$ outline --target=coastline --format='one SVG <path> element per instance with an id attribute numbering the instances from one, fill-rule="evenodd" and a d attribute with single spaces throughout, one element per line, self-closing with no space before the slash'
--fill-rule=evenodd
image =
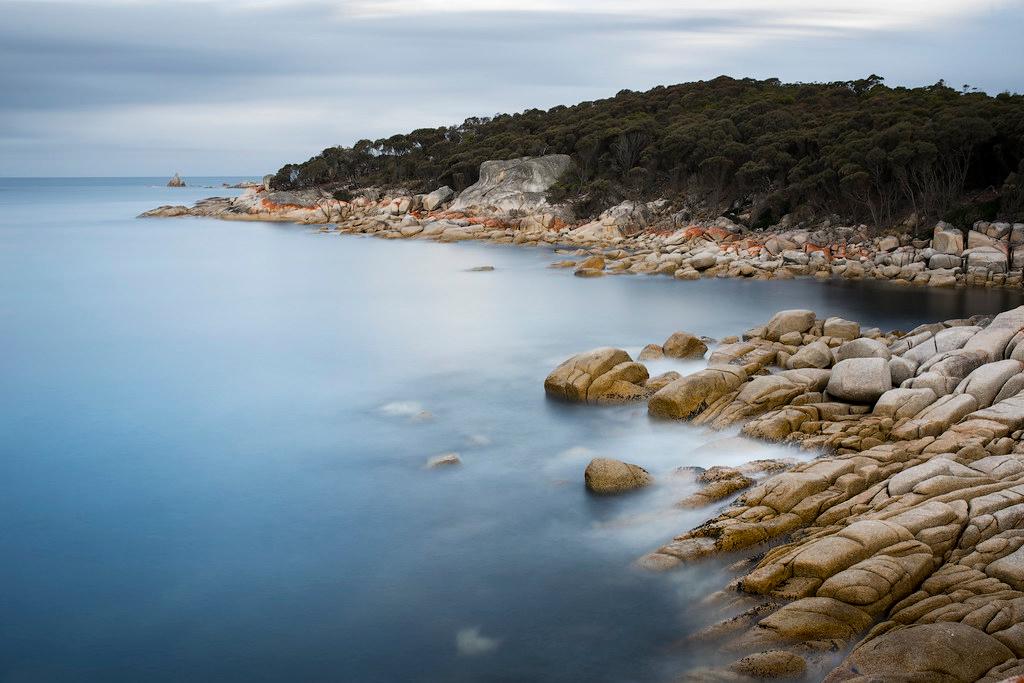
<path id="1" fill-rule="evenodd" d="M 322 232 L 369 235 L 385 239 L 425 239 L 446 242 L 473 240 L 557 248 L 561 254 L 582 259 L 557 261 L 552 267 L 572 268 L 579 277 L 625 274 L 661 275 L 687 281 L 718 276 L 763 280 L 802 277 L 860 279 L 874 279 L 900 285 L 950 288 L 966 286 L 1021 288 L 1024 268 L 1024 224 L 978 222 L 966 234 L 944 222 L 934 226 L 931 239 L 913 239 L 908 231 L 871 238 L 866 227 L 774 228 L 753 232 L 723 217 L 707 223 L 684 220 L 656 202 L 645 204 L 626 202 L 604 212 L 596 221 L 575 223 L 564 211 L 536 199 L 518 209 L 431 206 L 427 195 L 372 198 L 364 196 L 348 201 L 312 193 L 272 192 L 262 188 L 248 188 L 240 197 L 203 199 L 193 206 L 167 205 L 145 212 L 140 217 L 211 217 L 224 220 L 281 222 L 321 226 Z"/>
<path id="2" fill-rule="evenodd" d="M 781 311 L 764 326 L 723 341 L 708 357 L 707 369 L 685 376 L 649 378 L 641 359 L 684 353 L 703 356 L 699 338 L 678 332 L 662 345 L 649 345 L 636 362 L 620 349 L 604 348 L 573 356 L 549 374 L 544 389 L 552 398 L 587 403 L 646 401 L 652 419 L 684 420 L 718 430 L 742 424 L 741 434 L 764 441 L 790 443 L 823 455 L 756 483 L 749 475 L 759 470 L 771 474 L 780 464 L 754 462 L 739 468 L 714 467 L 700 474 L 704 491 L 679 505 L 711 508 L 743 492 L 711 519 L 636 561 L 639 568 L 661 572 L 714 557 L 725 557 L 737 575 L 708 604 L 736 604 L 743 612 L 688 636 L 736 659 L 725 667 L 690 671 L 680 681 L 737 681 L 764 678 L 846 681 L 890 680 L 894 665 L 904 680 L 1001 681 L 1024 671 L 1024 436 L 1024 306 L 998 315 L 926 324 L 906 333 L 886 333 L 837 318 L 821 320 L 807 310 Z M 600 462 L 587 481 L 601 473 L 624 490 L 649 485 L 650 479 L 638 464 Z M 835 667 L 836 652 L 847 656 Z"/>
<path id="3" fill-rule="evenodd" d="M 871 680 L 873 662 L 899 661 L 902 669 L 924 675 L 943 662 L 936 651 L 956 652 L 950 680 L 999 681 L 1024 672 L 1024 533 L 1016 530 L 1024 503 L 1024 338 L 1023 308 L 998 315 L 923 325 L 907 333 L 867 330 L 848 320 L 818 320 L 811 311 L 783 311 L 762 327 L 725 340 L 709 354 L 707 368 L 691 375 L 649 378 L 643 359 L 668 353 L 669 343 L 649 345 L 635 362 L 623 350 L 605 349 L 570 358 L 567 384 L 547 392 L 562 399 L 599 403 L 645 400 L 654 419 L 681 419 L 716 429 L 742 424 L 742 434 L 764 441 L 794 443 L 824 455 L 776 475 L 781 463 L 750 463 L 744 468 L 715 468 L 699 477 L 706 487 L 684 505 L 703 509 L 733 501 L 714 518 L 637 560 L 637 567 L 659 571 L 723 555 L 739 575 L 710 600 L 745 607 L 742 613 L 689 636 L 737 659 L 726 667 L 688 672 L 681 680 L 746 680 L 779 677 L 835 681 Z M 779 229 L 753 233 L 723 218 L 703 225 L 656 213 L 659 207 L 618 206 L 589 223 L 573 223 L 557 208 L 534 201 L 527 209 L 455 208 L 444 201 L 429 210 L 427 196 L 340 199 L 249 189 L 238 198 L 201 200 L 193 207 L 159 207 L 143 217 L 195 216 L 317 225 L 322 233 L 371 235 L 386 239 L 473 240 L 551 248 L 569 258 L 550 264 L 586 277 L 625 274 L 663 275 L 683 280 L 732 277 L 765 280 L 803 277 L 887 280 L 895 284 L 940 287 L 1021 287 L 1016 240 L 1024 238 L 1024 225 L 977 224 L 966 234 L 940 222 L 929 240 L 914 240 L 907 234 L 869 238 L 861 228 Z M 647 482 L 641 466 L 614 462 L 635 482 Z M 853 650 L 836 668 L 837 653 Z M 921 642 L 929 654 L 913 659 Z"/>

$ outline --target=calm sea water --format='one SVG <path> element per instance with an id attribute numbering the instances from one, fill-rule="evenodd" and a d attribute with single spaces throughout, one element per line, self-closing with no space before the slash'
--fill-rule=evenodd
<path id="1" fill-rule="evenodd" d="M 586 408 L 545 401 L 541 380 L 554 365 L 572 353 L 608 343 L 634 351 L 679 329 L 719 337 L 761 323 L 775 310 L 800 306 L 891 328 L 1020 305 L 1020 297 L 1000 292 L 931 291 L 839 283 L 708 281 L 682 283 L 648 276 L 581 280 L 548 268 L 551 251 L 465 243 L 454 245 L 318 234 L 307 227 L 187 219 L 137 220 L 133 216 L 153 206 L 235 191 L 161 187 L 166 179 L 0 179 L 0 681 L 647 681 L 678 673 L 696 656 L 676 644 L 687 631 L 717 616 L 699 601 L 724 582 L 724 575 L 701 566 L 658 577 L 631 569 L 634 558 L 712 514 L 672 508 L 693 486 L 670 472 L 677 466 L 727 464 L 786 452 L 740 445 L 684 425 L 649 423 L 642 407 Z M 582 469 L 594 454 L 616 457 L 647 466 L 660 483 L 626 498 L 593 498 L 582 489 Z M 457 451 L 465 464 L 452 470 L 425 470 L 428 456 Z M 494 265 L 495 272 L 466 272 L 479 265 Z"/>

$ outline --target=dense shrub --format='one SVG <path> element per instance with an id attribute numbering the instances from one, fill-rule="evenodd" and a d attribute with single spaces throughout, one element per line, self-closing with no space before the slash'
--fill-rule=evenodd
<path id="1" fill-rule="evenodd" d="M 715 210 L 747 211 L 752 224 L 767 225 L 784 213 L 833 214 L 886 226 L 913 212 L 923 218 L 980 214 L 1019 219 L 1024 202 L 1024 96 L 1005 93 L 992 97 L 967 87 L 957 91 L 941 82 L 921 88 L 886 87 L 879 76 L 853 81 L 813 84 L 720 77 L 710 81 L 658 87 L 643 93 L 626 90 L 609 99 L 485 118 L 471 118 L 456 126 L 420 130 L 375 141 L 362 140 L 349 147 L 331 147 L 304 163 L 286 165 L 274 176 L 273 185 L 281 190 L 324 185 L 333 191 L 371 185 L 398 186 L 425 192 L 445 184 L 459 190 L 476 181 L 481 161 L 556 153 L 572 154 L 577 166 L 552 192 L 553 198 L 572 202 L 582 214 L 593 214 L 617 200 L 664 197 Z M 978 195 L 985 195 L 983 207 L 974 207 Z"/>

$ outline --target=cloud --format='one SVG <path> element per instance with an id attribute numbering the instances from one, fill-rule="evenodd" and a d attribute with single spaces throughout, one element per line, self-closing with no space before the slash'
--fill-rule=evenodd
<path id="1" fill-rule="evenodd" d="M 1022 9 L 1006 0 L 968 3 L 958 0 L 835 0 L 825 3 L 802 0 L 692 0 L 594 0 L 356 0 L 338 3 L 285 0 L 193 0 L 173 4 L 148 0 L 8 0 L 0 33 L 0 90 L 0 175 L 147 174 L 266 173 L 287 161 L 304 160 L 324 147 L 416 128 L 456 123 L 469 116 L 565 104 L 614 95 L 615 91 L 729 75 L 805 80 L 838 80 L 880 73 L 891 83 L 928 84 L 941 78 L 993 90 L 1024 90 Z"/>
<path id="2" fill-rule="evenodd" d="M 497 649 L 501 642 L 500 640 L 482 635 L 478 626 L 464 628 L 458 631 L 455 638 L 456 649 L 459 656 L 473 657 L 487 654 Z"/>

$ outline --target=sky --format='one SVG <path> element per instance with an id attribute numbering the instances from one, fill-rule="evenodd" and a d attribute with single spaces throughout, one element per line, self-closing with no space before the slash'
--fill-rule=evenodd
<path id="1" fill-rule="evenodd" d="M 854 79 L 877 73 L 890 85 L 968 84 L 989 92 L 1024 92 L 1024 0 L 335 0 L 0 0 L 0 176 L 244 175 L 258 177 L 288 162 L 305 160 L 323 148 L 483 116 L 608 97 L 623 89 L 644 90 L 657 85 L 709 79 L 722 75 L 810 82 Z"/>

